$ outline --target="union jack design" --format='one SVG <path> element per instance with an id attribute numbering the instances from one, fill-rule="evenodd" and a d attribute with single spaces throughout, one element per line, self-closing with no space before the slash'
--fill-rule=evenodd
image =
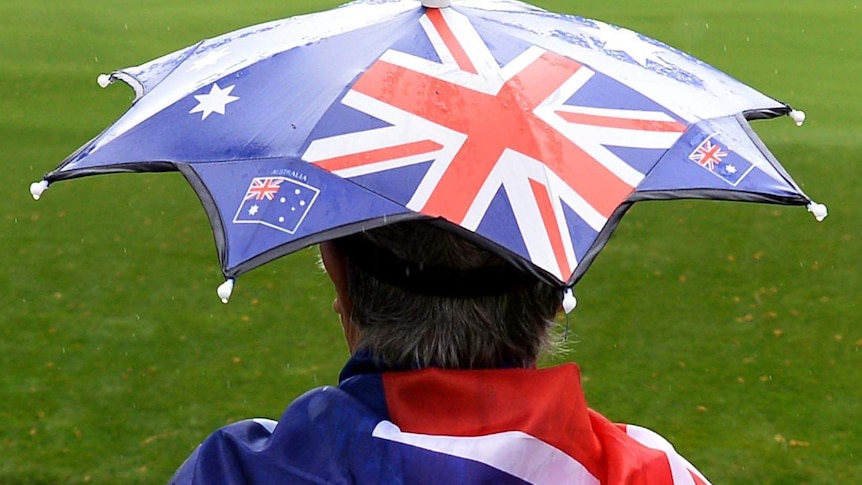
<path id="1" fill-rule="evenodd" d="M 706 139 L 693 151 L 689 157 L 689 159 L 707 169 L 714 172 L 718 164 L 722 163 L 722 159 L 726 157 L 728 154 L 719 144 L 713 143 L 711 137 Z"/>
<path id="2" fill-rule="evenodd" d="M 271 177 L 267 178 L 254 178 L 248 190 L 244 200 L 254 199 L 259 201 L 262 200 L 273 200 L 276 194 L 279 192 L 282 179 L 277 177 Z"/>
<path id="3" fill-rule="evenodd" d="M 420 23 L 440 61 L 389 49 L 355 83 L 340 102 L 349 107 L 386 122 L 388 126 L 334 135 L 312 141 L 302 159 L 343 177 L 353 178 L 431 162 L 405 206 L 430 216 L 439 216 L 476 232 L 498 194 L 504 193 L 530 261 L 563 281 L 571 276 L 588 247 L 576 246 L 575 239 L 593 241 L 619 205 L 629 197 L 646 175 L 608 147 L 666 150 L 677 141 L 687 126 L 664 111 L 599 107 L 573 104 L 570 100 L 579 90 L 597 81 L 596 72 L 571 59 L 532 45 L 502 67 L 467 17 L 451 9 L 428 9 Z M 580 218 L 590 238 L 575 234 L 568 213 Z"/>

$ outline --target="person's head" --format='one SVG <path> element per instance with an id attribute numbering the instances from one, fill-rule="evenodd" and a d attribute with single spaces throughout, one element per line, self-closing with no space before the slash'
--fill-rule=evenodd
<path id="1" fill-rule="evenodd" d="M 550 331 L 561 300 L 561 291 L 531 275 L 520 271 L 499 257 L 454 234 L 423 221 L 411 221 L 391 225 L 321 244 L 322 260 L 338 291 L 334 309 L 340 314 L 351 351 L 365 350 L 387 364 L 401 367 L 434 365 L 446 368 L 488 368 L 506 365 L 527 367 L 535 364 L 540 352 L 550 343 Z"/>

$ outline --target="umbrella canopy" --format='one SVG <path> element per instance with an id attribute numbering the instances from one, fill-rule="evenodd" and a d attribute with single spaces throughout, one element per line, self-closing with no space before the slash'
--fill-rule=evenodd
<path id="1" fill-rule="evenodd" d="M 582 277 L 632 202 L 654 199 L 702 198 L 806 205 L 821 220 L 826 209 L 806 196 L 750 128 L 748 120 L 790 115 L 801 125 L 804 115 L 682 52 L 631 31 L 594 20 L 553 13 L 513 0 L 426 0 L 357 1 L 329 11 L 262 24 L 211 39 L 144 64 L 98 77 L 103 87 L 118 79 L 132 86 L 137 96 L 131 108 L 113 125 L 79 149 L 30 189 L 36 199 L 53 182 L 94 174 L 121 172 L 181 171 L 196 192 L 209 215 L 227 283 L 219 291 L 226 302 L 236 276 L 292 251 L 332 238 L 408 219 L 428 219 L 460 234 L 552 284 L 569 289 Z"/>

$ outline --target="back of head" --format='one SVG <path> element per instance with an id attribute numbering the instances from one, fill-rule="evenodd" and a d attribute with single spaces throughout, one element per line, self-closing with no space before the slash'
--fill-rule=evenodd
<path id="1" fill-rule="evenodd" d="M 336 240 L 336 245 L 347 257 L 349 293 L 353 308 L 350 318 L 360 331 L 358 348 L 368 350 L 378 359 L 395 367 L 425 366 L 432 365 L 448 368 L 491 368 L 503 366 L 531 367 L 550 340 L 550 330 L 561 299 L 560 291 L 529 274 L 519 271 L 501 258 L 454 234 L 422 221 L 410 221 L 383 227 Z"/>

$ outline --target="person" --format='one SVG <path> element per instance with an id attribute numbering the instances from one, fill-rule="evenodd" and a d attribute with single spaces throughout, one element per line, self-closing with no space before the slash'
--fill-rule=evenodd
<path id="1" fill-rule="evenodd" d="M 554 319 L 561 306 L 563 292 L 430 221 L 410 221 L 373 229 L 320 244 L 321 260 L 335 287 L 334 311 L 339 315 L 351 357 L 341 373 L 337 387 L 324 387 L 308 392 L 289 405 L 279 421 L 249 420 L 229 425 L 208 437 L 175 473 L 171 484 L 524 484 L 704 484 L 709 482 L 661 437 L 645 428 L 614 424 L 587 407 L 576 364 L 539 369 L 536 360 L 551 344 Z"/>

